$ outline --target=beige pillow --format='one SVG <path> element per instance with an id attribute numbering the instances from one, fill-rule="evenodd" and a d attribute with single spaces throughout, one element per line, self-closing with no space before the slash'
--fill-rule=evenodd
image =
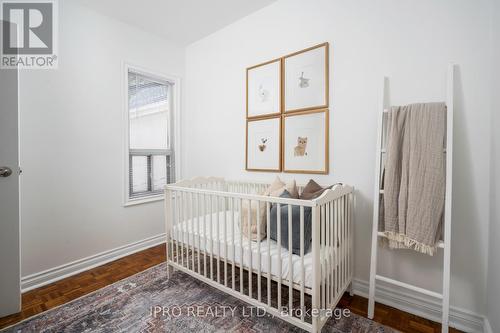
<path id="1" fill-rule="evenodd" d="M 294 179 L 286 184 L 285 190 L 288 191 L 291 197 L 291 198 L 298 199 L 299 197 L 298 189 L 296 185 L 296 181 Z M 283 190 L 281 194 L 280 192 L 280 197 L 282 193 L 283 194 L 284 191 Z"/>
<path id="2" fill-rule="evenodd" d="M 286 185 L 281 179 L 277 176 L 273 183 L 269 186 L 263 194 L 263 195 L 270 196 L 277 196 L 281 195 L 282 192 Z"/>
<path id="3" fill-rule="evenodd" d="M 248 239 L 249 231 L 250 228 L 250 236 L 252 241 L 259 241 L 266 237 L 266 229 L 267 225 L 266 220 L 266 204 L 263 202 L 260 203 L 260 210 L 257 201 L 252 200 L 250 206 L 251 217 L 249 222 L 249 201 L 245 199 L 242 203 L 241 212 L 241 229 L 243 233 L 244 237 Z M 260 217 L 260 234 L 258 234 L 257 225 L 257 213 Z"/>
<path id="4" fill-rule="evenodd" d="M 287 183 L 283 182 L 278 176 L 275 180 L 270 186 L 263 194 L 264 195 L 276 197 L 280 197 L 284 192 L 286 189 L 290 194 L 291 198 L 299 198 L 298 190 L 296 185 L 296 181 L 294 180 L 291 181 Z"/>
<path id="5" fill-rule="evenodd" d="M 260 203 L 260 209 L 257 205 L 257 201 L 251 201 L 250 208 L 248 199 L 242 202 L 241 213 L 241 227 L 244 237 L 248 239 L 249 230 L 250 228 L 250 236 L 252 241 L 259 241 L 266 237 L 267 222 L 266 205 L 265 201 Z M 287 183 L 284 182 L 277 176 L 273 183 L 261 194 L 267 196 L 280 197 L 286 189 L 290 194 L 291 198 L 299 198 L 298 191 L 295 180 L 293 180 Z M 257 213 L 260 217 L 260 234 L 257 233 Z M 249 208 L 251 212 L 251 220 L 248 220 Z"/>

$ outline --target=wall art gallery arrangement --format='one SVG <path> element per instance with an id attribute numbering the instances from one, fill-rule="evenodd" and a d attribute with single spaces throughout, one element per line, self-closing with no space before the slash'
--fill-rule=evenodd
<path id="1" fill-rule="evenodd" d="M 264 63 L 247 68 L 246 73 L 246 171 L 258 171 L 327 174 L 329 162 L 329 104 L 329 43 L 323 43 Z"/>

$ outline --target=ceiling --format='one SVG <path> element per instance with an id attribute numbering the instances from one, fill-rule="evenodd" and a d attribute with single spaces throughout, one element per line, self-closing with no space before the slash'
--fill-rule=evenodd
<path id="1" fill-rule="evenodd" d="M 277 0 L 139 0 L 77 0 L 83 5 L 105 15 L 135 26 L 152 33 L 158 34 L 175 43 L 184 46 L 200 39 L 276 1 Z"/>

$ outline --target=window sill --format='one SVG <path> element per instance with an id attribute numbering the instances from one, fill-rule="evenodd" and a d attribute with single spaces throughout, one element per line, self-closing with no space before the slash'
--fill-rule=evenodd
<path id="1" fill-rule="evenodd" d="M 125 207 L 137 205 L 154 202 L 164 200 L 164 194 L 157 194 L 159 195 L 155 195 L 141 198 L 131 199 L 127 199 L 129 200 L 125 202 L 123 206 Z"/>

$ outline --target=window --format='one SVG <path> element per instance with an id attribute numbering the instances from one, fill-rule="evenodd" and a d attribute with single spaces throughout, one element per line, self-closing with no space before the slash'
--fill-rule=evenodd
<path id="1" fill-rule="evenodd" d="M 175 166 L 173 113 L 173 105 L 172 100 L 174 83 L 151 76 L 141 72 L 137 72 L 129 68 L 127 74 L 128 78 L 128 122 L 129 126 L 128 137 L 128 200 L 140 199 L 161 195 L 165 184 L 175 182 Z"/>

